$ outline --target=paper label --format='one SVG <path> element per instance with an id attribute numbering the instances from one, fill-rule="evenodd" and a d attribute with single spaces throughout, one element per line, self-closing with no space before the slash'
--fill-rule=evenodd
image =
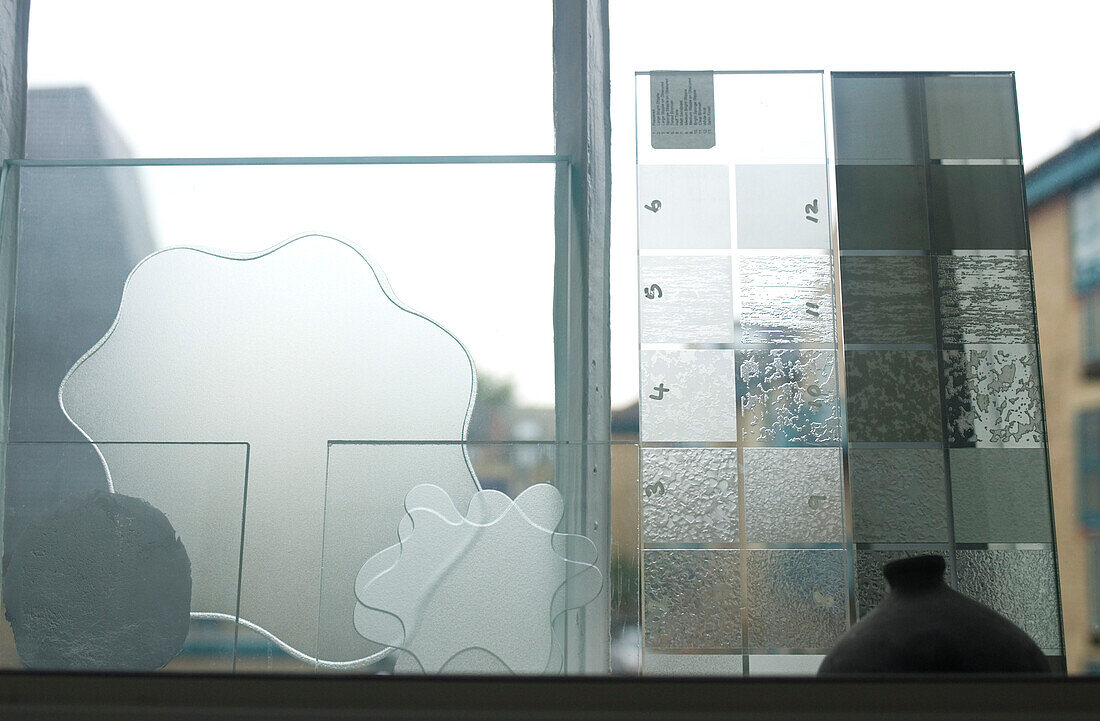
<path id="1" fill-rule="evenodd" d="M 651 144 L 654 149 L 709 149 L 715 146 L 714 84 L 712 72 L 653 72 L 650 76 L 651 114 Z"/>

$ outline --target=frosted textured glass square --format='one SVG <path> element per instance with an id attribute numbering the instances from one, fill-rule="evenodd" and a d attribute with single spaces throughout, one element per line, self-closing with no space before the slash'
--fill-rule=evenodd
<path id="1" fill-rule="evenodd" d="M 1019 159 L 1019 135 L 1014 81 L 1010 75 L 995 76 L 946 76 L 925 78 L 926 109 L 930 158 L 937 159 Z"/>
<path id="2" fill-rule="evenodd" d="M 762 654 L 749 656 L 749 674 L 753 676 L 814 676 L 825 657 L 823 654 Z"/>
<path id="3" fill-rule="evenodd" d="M 734 352 L 719 350 L 643 351 L 641 355 L 641 374 L 640 433 L 642 439 L 648 441 L 736 441 L 736 410 L 734 376 Z"/>
<path id="4" fill-rule="evenodd" d="M 750 350 L 738 352 L 739 374 L 739 400 L 742 417 L 742 434 L 744 442 L 773 446 L 838 445 L 840 440 L 839 410 L 837 401 L 836 354 L 831 350 Z"/>
<path id="5" fill-rule="evenodd" d="M 978 446 L 1023 447 L 1039 447 L 1044 441 L 1041 407 L 1041 392 L 1037 369 L 1037 354 L 1034 345 L 990 345 L 943 352 L 944 368 L 944 393 L 948 419 L 948 443 L 953 447 Z"/>
<path id="6" fill-rule="evenodd" d="M 741 650 L 741 590 L 739 550 L 648 550 L 644 552 L 644 639 L 646 648 L 661 649 L 719 649 L 737 651 Z"/>
<path id="7" fill-rule="evenodd" d="M 958 567 L 958 590 L 1002 614 L 1029 634 L 1043 650 L 1054 650 L 1061 648 L 1053 555 L 1050 550 L 960 550 L 956 552 Z"/>
<path id="8" fill-rule="evenodd" d="M 922 549 L 904 550 L 866 550 L 858 549 L 855 554 L 855 582 L 857 605 L 857 618 L 861 618 L 874 609 L 886 595 L 889 588 L 882 571 L 883 565 L 895 560 L 929 554 L 942 555 L 947 565 L 945 579 L 951 579 L 951 558 L 946 550 L 926 550 Z"/>
<path id="9" fill-rule="evenodd" d="M 825 144 L 822 73 L 757 74 L 717 74 L 714 78 L 716 101 L 715 113 L 717 149 L 740 161 L 824 160 L 826 151 Z"/>
<path id="10" fill-rule="evenodd" d="M 915 76 L 868 76 L 833 74 L 833 108 L 838 162 L 914 163 L 923 161 L 923 122 L 921 110 L 920 78 Z"/>
<path id="11" fill-rule="evenodd" d="M 1023 249 L 1027 246 L 1024 225 L 1023 178 L 1021 166 L 976 165 L 932 165 L 930 190 L 933 227 L 933 247 L 940 252 L 967 249 Z"/>
<path id="12" fill-rule="evenodd" d="M 643 538 L 648 542 L 691 543 L 735 542 L 739 540 L 738 521 L 737 449 L 643 449 L 641 471 L 643 499 Z"/>
<path id="13" fill-rule="evenodd" d="M 942 438 L 939 399 L 939 379 L 935 351 L 846 351 L 848 407 L 847 421 L 850 442 L 915 442 L 938 441 Z"/>
<path id="14" fill-rule="evenodd" d="M 805 288 L 741 286 L 741 343 L 762 343 L 779 345 L 786 344 L 834 344 L 835 318 L 831 288 Z"/>
<path id="15" fill-rule="evenodd" d="M 763 286 L 793 287 L 814 289 L 823 292 L 829 292 L 832 285 L 832 268 L 830 256 L 821 254 L 807 255 L 784 254 L 779 255 L 741 254 L 738 259 L 739 277 L 743 294 L 746 286 L 758 287 Z"/>
<path id="16" fill-rule="evenodd" d="M 956 541 L 960 543 L 979 543 L 1008 542 L 1018 543 L 1051 541 L 1051 519 L 1045 451 L 1041 448 L 1013 449 L 989 448 L 968 448 L 950 450 L 951 482 Z"/>
<path id="17" fill-rule="evenodd" d="M 838 165 L 836 169 L 837 186 L 839 242 L 841 249 L 927 250 L 930 246 L 927 198 L 926 169 L 920 165 Z"/>
<path id="18" fill-rule="evenodd" d="M 935 259 L 939 293 L 943 343 L 1034 343 L 1036 338 L 1032 300 L 1031 257 L 982 255 L 978 256 L 940 256 Z"/>
<path id="19" fill-rule="evenodd" d="M 829 248 L 830 236 L 826 169 L 823 165 L 736 165 L 735 170 L 736 223 L 737 234 L 736 248 Z"/>
<path id="20" fill-rule="evenodd" d="M 844 334 L 847 343 L 879 344 L 901 344 L 934 343 L 935 331 L 929 258 L 924 256 L 879 257 L 875 256 L 847 256 L 840 259 L 843 294 Z"/>
<path id="21" fill-rule="evenodd" d="M 662 257 L 644 256 L 639 258 L 641 285 L 641 343 L 733 342 L 732 295 L 732 266 L 729 257 Z"/>
<path id="22" fill-rule="evenodd" d="M 646 249 L 726 249 L 731 248 L 730 195 L 729 167 L 725 165 L 638 165 L 638 224 L 639 248 Z"/>
<path id="23" fill-rule="evenodd" d="M 747 550 L 747 630 L 746 647 L 753 650 L 776 649 L 830 649 L 848 627 L 848 605 L 845 552 L 837 550 Z"/>
<path id="24" fill-rule="evenodd" d="M 843 499 L 840 449 L 826 448 L 745 448 L 743 453 L 746 529 L 747 542 L 782 543 L 815 543 L 844 541 Z"/>
<path id="25" fill-rule="evenodd" d="M 890 448 L 886 449 L 850 449 L 849 454 L 849 476 L 852 496 L 854 537 L 857 542 L 901 543 L 936 542 L 946 543 L 949 537 L 944 457 L 941 449 Z"/>
<path id="26" fill-rule="evenodd" d="M 643 674 L 649 676 L 740 676 L 743 672 L 743 659 L 742 655 L 684 653 L 674 654 L 662 654 L 647 652 L 644 657 Z"/>

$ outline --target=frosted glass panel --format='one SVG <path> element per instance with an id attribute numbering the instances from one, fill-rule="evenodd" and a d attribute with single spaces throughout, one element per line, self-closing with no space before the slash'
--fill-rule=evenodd
<path id="1" fill-rule="evenodd" d="M 696 166 L 638 166 L 638 222 L 640 247 L 658 249 L 730 248 L 730 213 L 729 168 L 723 165 L 700 165 Z"/>
<path id="2" fill-rule="evenodd" d="M 852 489 L 854 537 L 857 542 L 900 543 L 931 542 L 946 543 L 949 537 L 948 524 L 946 482 L 943 451 L 938 448 L 898 448 L 880 449 L 862 448 L 849 451 L 849 476 Z M 958 519 L 959 510 L 956 504 L 955 513 Z"/>
<path id="3" fill-rule="evenodd" d="M 840 428 L 836 384 L 836 354 L 832 351 L 771 350 L 739 352 L 739 388 L 743 439 L 749 443 L 768 445 L 832 445 L 840 443 Z"/>
<path id="4" fill-rule="evenodd" d="M 829 228 L 821 219 L 827 217 L 827 178 L 824 165 L 740 165 L 736 166 L 737 248 L 827 248 L 829 244 Z"/>

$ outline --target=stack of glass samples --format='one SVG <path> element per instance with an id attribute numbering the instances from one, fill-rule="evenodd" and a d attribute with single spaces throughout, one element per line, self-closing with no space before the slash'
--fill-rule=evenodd
<path id="1" fill-rule="evenodd" d="M 649 673 L 740 673 L 811 672 L 836 640 L 883 596 L 882 563 L 905 554 L 937 552 L 947 556 L 952 584 L 1022 625 L 1052 658 L 1062 653 L 1033 307 L 1012 76 L 863 75 L 810 73 L 653 73 L 637 76 L 641 444 L 642 448 L 644 672 Z M 835 149 L 835 194 L 830 193 L 829 159 Z M 833 138 L 827 132 L 826 107 L 831 95 Z M 833 237 L 833 207 L 840 231 Z"/>

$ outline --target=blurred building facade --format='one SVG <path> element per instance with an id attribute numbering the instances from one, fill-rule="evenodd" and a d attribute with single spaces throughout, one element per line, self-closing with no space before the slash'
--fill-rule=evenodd
<path id="1" fill-rule="evenodd" d="M 1100 673 L 1100 129 L 1031 170 L 1027 175 L 1027 196 L 1047 419 L 1047 427 L 1068 666 L 1070 673 Z"/>

